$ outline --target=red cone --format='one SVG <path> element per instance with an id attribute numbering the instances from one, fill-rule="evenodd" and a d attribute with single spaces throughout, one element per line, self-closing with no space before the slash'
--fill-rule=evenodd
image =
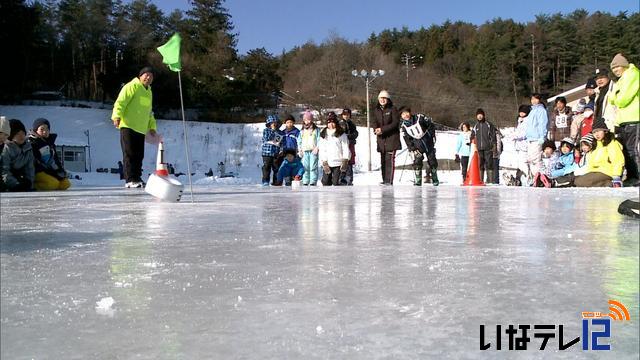
<path id="1" fill-rule="evenodd" d="M 483 186 L 485 185 L 480 177 L 479 157 L 476 145 L 474 139 L 471 146 L 472 150 L 472 157 L 468 167 L 467 176 L 462 186 Z"/>
<path id="2" fill-rule="evenodd" d="M 163 142 L 158 143 L 158 151 L 156 169 L 155 174 L 159 176 L 165 176 L 165 177 L 169 175 L 168 169 L 166 163 L 164 163 L 163 158 L 164 149 L 163 148 Z"/>

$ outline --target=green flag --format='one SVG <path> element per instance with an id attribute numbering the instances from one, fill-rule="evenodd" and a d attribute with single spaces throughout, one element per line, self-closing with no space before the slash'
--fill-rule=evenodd
<path id="1" fill-rule="evenodd" d="M 161 46 L 157 48 L 163 57 L 163 63 L 167 64 L 170 70 L 177 72 L 181 71 L 180 54 L 180 48 L 181 38 L 179 34 L 175 33 L 169 40 L 168 42 Z"/>

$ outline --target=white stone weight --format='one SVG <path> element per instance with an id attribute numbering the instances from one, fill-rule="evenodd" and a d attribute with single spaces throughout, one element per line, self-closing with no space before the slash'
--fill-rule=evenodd
<path id="1" fill-rule="evenodd" d="M 146 184 L 145 191 L 151 195 L 164 201 L 175 202 L 179 201 L 183 192 L 184 185 L 176 179 L 167 177 L 159 176 L 155 174 L 151 174 Z"/>

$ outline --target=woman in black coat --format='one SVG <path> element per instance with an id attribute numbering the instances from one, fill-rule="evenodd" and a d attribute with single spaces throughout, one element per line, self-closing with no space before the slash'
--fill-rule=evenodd
<path id="1" fill-rule="evenodd" d="M 392 185 L 393 181 L 395 164 L 395 152 L 401 148 L 399 127 L 400 123 L 400 118 L 397 109 L 394 107 L 389 94 L 386 90 L 382 90 L 377 97 L 379 103 L 374 112 L 375 119 L 374 124 L 374 134 L 377 135 L 377 150 L 381 155 L 381 169 L 383 181 L 382 184 L 387 185 Z"/>

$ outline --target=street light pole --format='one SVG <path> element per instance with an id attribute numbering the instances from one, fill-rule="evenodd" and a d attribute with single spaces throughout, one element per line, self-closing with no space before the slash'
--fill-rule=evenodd
<path id="1" fill-rule="evenodd" d="M 90 137 L 90 133 L 88 129 L 83 133 L 87 136 L 88 160 L 89 168 L 89 172 L 91 172 L 92 171 L 91 166 L 91 152 Z"/>
<path id="2" fill-rule="evenodd" d="M 376 78 L 385 74 L 385 70 L 371 70 L 371 72 L 367 72 L 366 70 L 362 70 L 359 72 L 354 69 L 351 74 L 355 77 L 359 77 L 364 78 L 366 87 L 366 101 L 367 123 L 367 135 L 368 157 L 368 171 L 372 171 L 371 141 L 370 112 L 370 106 L 369 87 L 372 81 Z"/>
<path id="3" fill-rule="evenodd" d="M 371 150 L 371 146 L 370 123 L 370 108 L 369 85 L 369 77 L 365 78 L 366 88 L 366 101 L 367 123 L 367 135 L 368 157 L 368 166 L 367 168 L 370 173 L 372 171 Z"/>

